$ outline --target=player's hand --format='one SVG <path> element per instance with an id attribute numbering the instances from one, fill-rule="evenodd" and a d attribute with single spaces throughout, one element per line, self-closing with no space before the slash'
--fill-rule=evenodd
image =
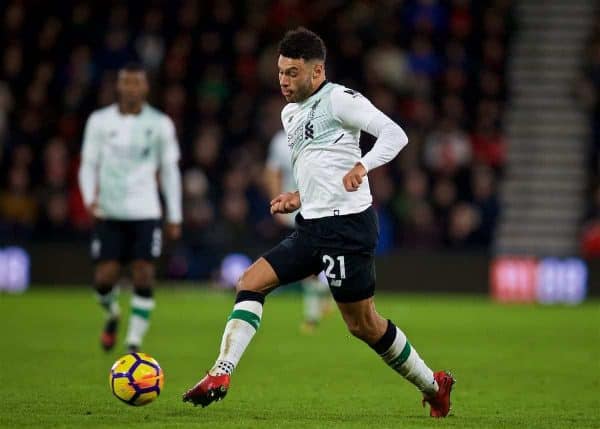
<path id="1" fill-rule="evenodd" d="M 270 210 L 271 214 L 284 213 L 291 213 L 299 209 L 301 205 L 300 196 L 298 192 L 286 192 L 273 199 L 270 203 Z"/>
<path id="2" fill-rule="evenodd" d="M 97 202 L 93 202 L 92 204 L 88 205 L 85 206 L 87 212 L 91 219 L 92 223 L 95 223 L 98 218 L 98 213 L 99 211 Z"/>
<path id="3" fill-rule="evenodd" d="M 98 205 L 96 202 L 91 203 L 93 204 L 87 205 L 85 207 L 89 215 L 93 217 L 97 211 Z"/>
<path id="4" fill-rule="evenodd" d="M 365 167 L 359 162 L 343 177 L 343 183 L 346 191 L 351 192 L 357 191 L 361 184 L 362 184 L 363 178 L 367 173 Z"/>
<path id="5" fill-rule="evenodd" d="M 181 238 L 181 224 L 169 223 L 166 226 L 166 230 L 167 236 L 169 240 L 175 241 Z"/>

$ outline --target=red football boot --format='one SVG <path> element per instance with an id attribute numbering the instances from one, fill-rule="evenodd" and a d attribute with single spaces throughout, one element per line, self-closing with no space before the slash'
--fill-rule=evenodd
<path id="1" fill-rule="evenodd" d="M 118 325 L 118 318 L 110 318 L 106 323 L 100 338 L 102 348 L 106 351 L 110 351 L 114 346 L 116 342 L 116 336 Z"/>
<path id="2" fill-rule="evenodd" d="M 455 380 L 450 372 L 446 371 L 439 371 L 434 373 L 434 377 L 438 384 L 439 389 L 435 396 L 425 397 L 422 402 L 424 407 L 426 402 L 430 404 L 430 417 L 447 417 L 451 407 L 450 396 L 452 388 L 456 380 Z"/>
<path id="3" fill-rule="evenodd" d="M 203 408 L 215 401 L 218 401 L 223 399 L 227 393 L 230 382 L 230 375 L 224 374 L 215 376 L 208 374 L 192 388 L 183 395 L 183 402 L 192 402 L 195 406 L 200 404 Z"/>

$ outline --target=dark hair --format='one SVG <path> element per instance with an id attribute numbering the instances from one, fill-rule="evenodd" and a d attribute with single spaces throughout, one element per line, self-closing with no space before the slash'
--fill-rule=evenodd
<path id="1" fill-rule="evenodd" d="M 326 48 L 322 39 L 315 33 L 303 27 L 298 27 L 297 29 L 288 31 L 280 42 L 279 47 L 279 54 L 285 57 L 296 59 L 303 59 L 307 61 L 316 59 L 325 61 L 326 57 Z"/>
<path id="2" fill-rule="evenodd" d="M 130 61 L 120 68 L 120 71 L 135 72 L 140 72 L 145 73 L 146 71 L 142 64 L 138 62 L 132 61 Z"/>

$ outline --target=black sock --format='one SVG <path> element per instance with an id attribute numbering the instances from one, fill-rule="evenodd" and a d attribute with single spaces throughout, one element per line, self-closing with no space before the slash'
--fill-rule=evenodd
<path id="1" fill-rule="evenodd" d="M 237 293 L 235 302 L 236 304 L 243 301 L 256 301 L 262 304 L 264 304 L 265 299 L 265 295 L 259 292 L 252 291 L 246 290 L 242 290 Z"/>
<path id="2" fill-rule="evenodd" d="M 113 295 L 113 285 L 105 284 L 97 284 L 95 287 L 97 294 L 98 292 L 99 301 L 100 305 L 108 312 L 110 317 L 115 317 L 112 314 L 112 306 L 115 299 Z"/>
<path id="3" fill-rule="evenodd" d="M 145 298 L 152 298 L 154 293 L 153 294 L 153 289 L 149 287 L 144 287 L 134 286 L 134 294 L 140 297 Z"/>
<path id="4" fill-rule="evenodd" d="M 109 284 L 100 283 L 95 285 L 95 289 L 99 295 L 103 297 L 111 293 L 113 289 L 113 285 Z"/>
<path id="5" fill-rule="evenodd" d="M 387 328 L 385 332 L 381 338 L 374 344 L 370 346 L 380 355 L 381 355 L 390 349 L 395 339 L 397 334 L 396 327 L 391 320 L 388 320 Z"/>

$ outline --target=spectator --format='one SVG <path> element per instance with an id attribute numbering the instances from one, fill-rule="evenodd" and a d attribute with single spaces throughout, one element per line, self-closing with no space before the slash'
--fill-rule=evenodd
<path id="1" fill-rule="evenodd" d="M 428 195 L 428 184 L 425 172 L 417 168 L 412 168 L 406 172 L 403 189 L 396 197 L 393 204 L 395 214 L 401 222 L 408 222 L 411 217 L 415 207 L 427 199 Z"/>
<path id="2" fill-rule="evenodd" d="M 429 203 L 424 200 L 420 200 L 413 207 L 406 222 L 402 239 L 402 244 L 412 249 L 437 249 L 441 243 L 442 233 L 439 222 L 436 221 L 433 209 Z"/>
<path id="3" fill-rule="evenodd" d="M 69 202 L 66 193 L 58 191 L 53 191 L 44 195 L 42 208 L 40 218 L 37 224 L 36 233 L 36 238 L 41 240 L 63 242 L 68 239 L 73 237 L 73 232 L 69 218 Z"/>
<path id="4" fill-rule="evenodd" d="M 422 36 L 416 36 L 412 43 L 411 50 L 408 57 L 409 66 L 412 73 L 425 76 L 430 79 L 436 77 L 440 70 L 440 61 L 432 46 L 431 42 L 426 38 Z"/>
<path id="5" fill-rule="evenodd" d="M 390 252 L 394 247 L 395 228 L 391 204 L 394 191 L 394 186 L 386 167 L 374 170 L 369 179 L 373 190 L 373 205 L 377 213 L 379 222 L 379 241 L 376 250 L 377 254 L 382 254 Z"/>
<path id="6" fill-rule="evenodd" d="M 447 177 L 443 178 L 440 178 L 435 184 L 433 188 L 433 206 L 437 221 L 442 227 L 442 231 L 446 231 L 448 219 L 451 211 L 458 200 L 458 192 L 455 183 Z"/>
<path id="7" fill-rule="evenodd" d="M 405 91 L 408 79 L 408 67 L 405 54 L 391 40 L 387 39 L 371 49 L 365 58 L 366 76 L 375 80 L 397 91 Z"/>
<path id="8" fill-rule="evenodd" d="M 49 142 L 44 151 L 44 165 L 45 183 L 46 187 L 57 191 L 61 190 L 65 191 L 67 187 L 68 161 L 68 151 L 65 143 L 62 139 L 55 138 Z"/>
<path id="9" fill-rule="evenodd" d="M 4 82 L 0 81 L 0 165 L 2 165 L 3 156 L 7 138 L 9 130 L 9 125 L 8 121 L 10 113 L 13 107 L 13 101 L 12 94 L 9 87 Z"/>
<path id="10" fill-rule="evenodd" d="M 581 251 L 583 256 L 589 258 L 600 258 L 600 185 L 598 185 L 595 190 L 593 195 L 592 202 L 585 224 L 583 225 L 581 237 Z"/>
<path id="11" fill-rule="evenodd" d="M 493 171 L 488 166 L 480 165 L 473 169 L 471 181 L 473 205 L 479 213 L 480 222 L 475 234 L 475 240 L 476 244 L 482 247 L 489 246 L 492 242 L 494 230 L 498 218 L 500 213 L 500 205 L 495 187 L 495 179 Z"/>
<path id="12" fill-rule="evenodd" d="M 163 13 L 157 8 L 151 8 L 144 14 L 142 31 L 137 37 L 134 44 L 137 55 L 140 58 L 141 62 L 150 75 L 154 75 L 158 72 L 165 54 L 165 41 L 161 33 L 161 28 L 163 25 Z"/>
<path id="13" fill-rule="evenodd" d="M 23 166 L 13 166 L 8 174 L 8 182 L 5 190 L 0 191 L 0 221 L 7 230 L 11 239 L 23 239 L 29 237 L 35 225 L 37 214 L 38 205 L 36 199 L 30 191 L 30 180 L 27 168 Z"/>
<path id="14" fill-rule="evenodd" d="M 506 143 L 498 128 L 487 118 L 483 117 L 479 117 L 477 124 L 471 138 L 471 146 L 475 161 L 479 162 L 499 170 L 504 163 L 506 150 Z"/>
<path id="15" fill-rule="evenodd" d="M 448 245 L 453 248 L 466 249 L 479 247 L 480 243 L 477 237 L 477 231 L 480 226 L 481 219 L 479 213 L 475 207 L 467 203 L 459 203 L 450 210 L 449 224 L 447 234 Z"/>
<path id="16" fill-rule="evenodd" d="M 7 184 L 2 191 L 3 222 L 25 212 L 26 228 L 45 240 L 70 231 L 72 236 L 91 226 L 72 176 L 84 119 L 91 110 L 114 102 L 115 69 L 135 56 L 147 67 L 155 92 L 151 98 L 174 119 L 182 149 L 186 186 L 185 226 L 190 233 L 178 254 L 185 263 L 174 265 L 179 276 L 208 276 L 211 266 L 192 262 L 201 256 L 206 261 L 219 252 L 200 253 L 201 248 L 224 249 L 220 241 L 257 247 L 274 235 L 266 199 L 260 191 L 256 173 L 264 160 L 266 143 L 280 126 L 280 111 L 283 101 L 279 93 L 276 64 L 278 40 L 283 30 L 300 23 L 339 43 L 328 51 L 328 78 L 364 93 L 381 109 L 405 128 L 411 143 L 384 172 L 371 172 L 374 198 L 382 222 L 382 251 L 404 246 L 434 247 L 466 242 L 459 227 L 478 217 L 481 222 L 468 235 L 489 244 L 497 216 L 489 215 L 497 201 L 496 190 L 505 157 L 502 114 L 507 93 L 505 83 L 508 43 L 513 28 L 510 2 L 451 0 L 409 0 L 375 8 L 368 2 L 321 2 L 308 9 L 299 1 L 279 0 L 258 4 L 221 1 L 208 8 L 202 1 L 186 0 L 164 7 L 157 3 L 137 4 L 121 3 L 111 8 L 98 8 L 88 1 L 76 0 L 64 8 L 48 2 L 38 4 L 39 20 L 19 1 L 10 1 L 0 14 L 0 180 Z M 597 51 L 590 48 L 582 80 L 582 97 L 597 125 Z M 592 144 L 596 171 L 600 144 Z M 493 168 L 483 174 L 475 163 Z M 374 140 L 364 137 L 365 151 Z M 447 218 L 452 212 L 457 219 L 449 225 Z M 0 239 L 9 234 L 0 230 Z M 597 37 L 589 45 L 597 46 Z"/>
<path id="17" fill-rule="evenodd" d="M 440 174 L 447 176 L 453 176 L 462 168 L 467 166 L 471 161 L 471 147 L 467 136 L 458 126 L 455 121 L 449 118 L 445 118 L 440 123 L 439 127 L 428 138 L 425 144 L 425 162 L 428 168 Z"/>

